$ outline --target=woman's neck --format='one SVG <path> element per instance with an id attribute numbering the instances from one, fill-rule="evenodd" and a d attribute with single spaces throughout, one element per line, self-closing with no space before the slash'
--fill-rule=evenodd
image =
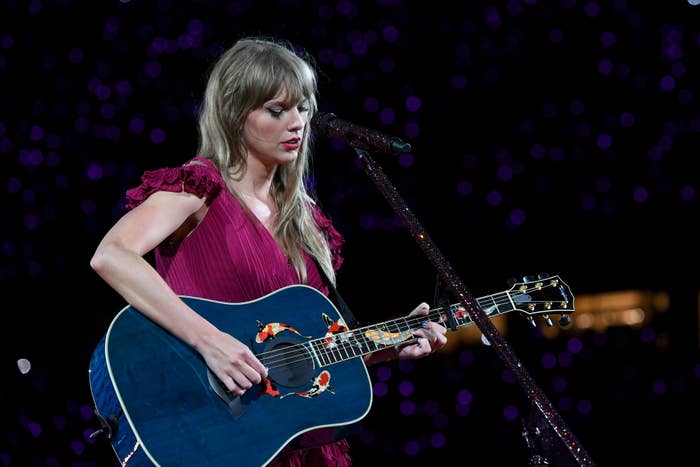
<path id="1" fill-rule="evenodd" d="M 247 180 L 243 179 L 244 180 L 229 180 L 228 183 L 230 189 L 244 198 L 253 199 L 266 203 L 272 200 L 271 181 L 264 180 L 260 181 Z"/>
<path id="2" fill-rule="evenodd" d="M 244 174 L 240 179 L 230 178 L 227 181 L 231 189 L 240 195 L 252 199 L 256 199 L 262 202 L 268 202 L 272 200 L 272 183 L 277 167 L 268 167 L 261 164 L 256 164 L 254 160 L 249 160 Z"/>

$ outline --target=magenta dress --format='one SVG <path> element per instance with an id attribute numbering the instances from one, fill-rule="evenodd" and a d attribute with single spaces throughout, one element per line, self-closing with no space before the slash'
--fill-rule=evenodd
<path id="1" fill-rule="evenodd" d="M 177 294 L 195 296 L 225 302 L 242 302 L 257 299 L 280 288 L 299 283 L 295 270 L 278 244 L 267 229 L 253 214 L 249 214 L 228 190 L 220 174 L 209 160 L 197 157 L 198 163 L 189 163 L 179 167 L 145 171 L 140 185 L 127 191 L 127 209 L 133 209 L 156 191 L 187 192 L 207 199 L 210 208 L 201 223 L 178 244 L 163 243 L 155 249 L 156 269 Z M 348 466 L 352 463 L 348 453 L 349 446 L 346 440 L 330 441 L 331 429 L 320 429 L 301 435 L 298 445 L 311 447 L 283 451 L 269 466 Z M 342 263 L 340 251 L 343 239 L 320 209 L 314 206 L 314 218 L 330 244 L 334 268 L 338 269 Z M 328 291 L 312 258 L 306 253 L 307 284 L 328 295 Z"/>

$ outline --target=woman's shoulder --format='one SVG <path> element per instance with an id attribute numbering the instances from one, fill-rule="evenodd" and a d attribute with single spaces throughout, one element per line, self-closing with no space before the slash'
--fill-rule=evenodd
<path id="1" fill-rule="evenodd" d="M 219 172 L 212 162 L 202 157 L 196 157 L 177 167 L 164 167 L 152 170 L 146 170 L 141 177 L 140 184 L 126 191 L 126 209 L 132 209 L 146 200 L 149 196 L 158 191 L 180 192 L 184 191 L 195 195 L 201 198 L 205 198 L 209 201 L 216 197 L 224 186 L 223 180 Z"/>

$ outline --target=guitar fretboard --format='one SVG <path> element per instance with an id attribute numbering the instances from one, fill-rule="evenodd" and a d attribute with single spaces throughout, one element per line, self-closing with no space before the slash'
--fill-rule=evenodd
<path id="1" fill-rule="evenodd" d="M 428 315 L 405 317 L 392 320 L 327 336 L 323 338 L 315 339 L 305 343 L 313 352 L 322 366 L 327 366 L 353 358 L 365 355 L 383 349 L 413 342 L 418 337 L 413 333 L 422 327 L 422 323 L 429 321 L 436 322 L 450 329 L 448 313 L 453 317 L 457 328 L 470 324 L 472 320 L 464 306 L 460 302 L 444 308 L 437 308 L 429 311 Z M 513 310 L 515 306 L 509 292 L 501 292 L 496 294 L 489 295 L 475 299 L 478 305 L 490 318 Z"/>
<path id="2" fill-rule="evenodd" d="M 413 342 L 419 337 L 415 334 L 427 321 L 438 323 L 450 330 L 455 329 L 471 324 L 473 320 L 462 302 L 430 310 L 427 315 L 408 316 L 351 330 L 341 321 L 332 322 L 330 317 L 325 316 L 330 325 L 329 330 L 324 337 L 313 339 L 281 351 L 274 351 L 259 355 L 265 365 L 271 367 L 308 359 L 310 354 L 316 359 L 321 367 L 328 366 L 380 350 Z M 517 284 L 509 290 L 475 299 L 476 305 L 490 318 L 518 309 L 531 320 L 534 315 L 542 315 L 546 320 L 551 313 L 571 313 L 573 309 L 573 298 L 567 286 L 556 276 L 531 282 Z"/>

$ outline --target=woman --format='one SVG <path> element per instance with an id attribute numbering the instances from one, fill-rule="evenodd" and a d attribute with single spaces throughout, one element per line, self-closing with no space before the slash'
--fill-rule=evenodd
<path id="1" fill-rule="evenodd" d="M 344 240 L 312 200 L 303 183 L 308 170 L 310 121 L 317 107 L 316 75 L 312 66 L 284 42 L 260 38 L 244 38 L 221 55 L 210 74 L 199 121 L 200 141 L 198 156 L 179 167 L 145 172 L 141 185 L 127 192 L 127 212 L 104 236 L 91 261 L 91 267 L 131 305 L 194 348 L 229 391 L 238 396 L 265 379 L 269 371 L 244 343 L 213 325 L 178 298 L 181 294 L 226 302 L 249 302 L 291 284 L 305 284 L 329 294 L 324 278 L 335 284 L 335 270 L 341 265 L 340 246 Z M 346 439 L 316 446 L 284 451 L 271 465 L 351 465 Z M 400 358 L 421 358 L 446 344 L 445 327 L 429 322 L 415 334 L 420 338 L 410 345 L 393 347 L 365 355 L 365 363 Z M 428 304 L 421 303 L 411 314 L 428 314 Z M 155 269 L 143 256 L 155 248 Z"/>

